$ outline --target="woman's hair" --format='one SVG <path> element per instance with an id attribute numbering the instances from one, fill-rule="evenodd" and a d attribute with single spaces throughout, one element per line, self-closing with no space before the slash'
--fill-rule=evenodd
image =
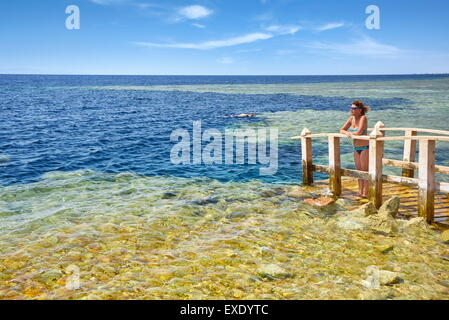
<path id="1" fill-rule="evenodd" d="M 362 115 L 364 115 L 370 111 L 372 109 L 368 106 L 365 106 L 363 102 L 359 100 L 356 100 L 351 103 L 362 110 Z"/>

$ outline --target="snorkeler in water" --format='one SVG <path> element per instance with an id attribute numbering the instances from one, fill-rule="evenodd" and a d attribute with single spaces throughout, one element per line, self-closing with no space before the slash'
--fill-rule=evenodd
<path id="1" fill-rule="evenodd" d="M 255 117 L 256 114 L 254 113 L 242 113 L 238 115 L 229 115 L 224 117 L 228 117 L 241 118 L 246 118 L 246 117 L 250 118 Z"/>

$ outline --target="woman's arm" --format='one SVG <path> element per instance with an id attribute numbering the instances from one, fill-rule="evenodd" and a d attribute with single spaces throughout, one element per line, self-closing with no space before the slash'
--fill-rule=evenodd
<path id="1" fill-rule="evenodd" d="M 347 131 L 348 127 L 349 129 L 352 123 L 352 117 L 349 117 L 345 124 L 341 127 L 340 132 L 342 134 L 346 134 L 344 135 L 351 136 L 352 134 L 352 133 Z"/>

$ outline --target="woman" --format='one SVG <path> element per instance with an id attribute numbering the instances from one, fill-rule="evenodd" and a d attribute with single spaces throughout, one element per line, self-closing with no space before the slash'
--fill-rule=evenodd
<path id="1" fill-rule="evenodd" d="M 357 100 L 352 103 L 351 110 L 351 115 L 340 130 L 340 133 L 347 135 L 349 137 L 364 135 L 368 135 L 368 121 L 366 115 L 370 108 L 364 105 L 362 101 Z M 365 140 L 361 140 L 353 139 L 354 149 L 354 158 L 356 169 L 362 171 L 368 171 L 369 159 L 369 141 Z M 357 196 L 364 197 L 368 197 L 368 181 L 366 180 L 358 179 L 359 189 Z"/>

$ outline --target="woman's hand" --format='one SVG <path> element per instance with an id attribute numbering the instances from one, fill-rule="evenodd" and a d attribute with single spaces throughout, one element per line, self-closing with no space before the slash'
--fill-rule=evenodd
<path id="1" fill-rule="evenodd" d="M 345 130 L 340 130 L 340 133 L 346 135 L 348 137 L 352 137 L 353 134 L 352 133 Z"/>

